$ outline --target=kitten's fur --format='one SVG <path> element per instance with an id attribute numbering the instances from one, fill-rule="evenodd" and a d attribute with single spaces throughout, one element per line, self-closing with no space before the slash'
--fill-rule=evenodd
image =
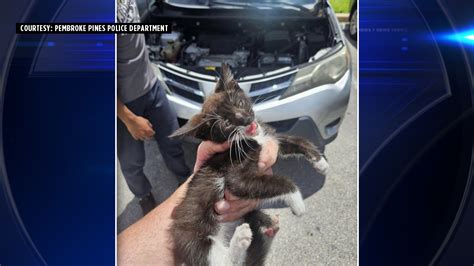
<path id="1" fill-rule="evenodd" d="M 233 194 L 244 199 L 260 199 L 264 201 L 282 201 L 290 207 L 295 215 L 301 216 L 305 211 L 303 199 L 297 186 L 288 178 L 284 176 L 263 174 L 259 170 L 257 165 L 262 145 L 269 137 L 279 142 L 279 152 L 281 156 L 301 155 L 310 161 L 316 169 L 324 174 L 328 168 L 328 164 L 316 147 L 306 140 L 298 137 L 276 134 L 274 130 L 260 122 L 256 122 L 251 102 L 237 84 L 227 66 L 223 64 L 221 77 L 216 86 L 215 93 L 207 98 L 203 105 L 201 113 L 197 114 L 171 136 L 191 136 L 220 143 L 228 141 L 232 144 L 228 151 L 216 154 L 206 162 L 190 181 L 186 195 L 181 204 L 177 206 L 174 212 L 171 233 L 174 242 L 177 261 L 183 261 L 187 265 L 263 265 L 271 241 L 278 228 L 269 216 L 258 210 L 253 211 L 246 215 L 243 220 L 231 223 L 219 223 L 213 205 L 224 197 L 224 189 L 228 189 Z"/>

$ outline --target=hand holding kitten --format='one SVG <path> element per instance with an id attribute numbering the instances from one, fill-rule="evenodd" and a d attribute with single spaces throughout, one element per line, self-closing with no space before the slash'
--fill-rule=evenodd
<path id="1" fill-rule="evenodd" d="M 232 195 L 227 189 L 224 194 L 224 199 L 216 203 L 214 206 L 215 211 L 219 214 L 219 220 L 222 222 L 234 221 L 239 219 L 249 212 L 253 210 L 258 206 L 259 202 L 258 200 L 244 200 Z M 194 172 L 198 171 L 204 163 L 204 162 L 210 158 L 216 153 L 223 152 L 229 149 L 229 143 L 227 142 L 220 144 L 214 143 L 210 141 L 203 141 L 198 147 Z M 259 159 L 258 165 L 262 172 L 272 173 L 271 166 L 276 162 L 278 154 L 278 143 L 270 139 L 263 144 L 261 153 Z"/>
<path id="2" fill-rule="evenodd" d="M 124 265 L 136 263 L 145 264 L 153 264 L 159 261 L 163 264 L 169 265 L 173 265 L 177 264 L 172 253 L 174 246 L 170 238 L 168 229 L 172 222 L 172 214 L 174 209 L 182 200 L 185 194 L 190 177 L 187 182 L 178 188 L 166 201 L 162 203 L 143 218 L 119 234 L 118 239 L 118 265 Z M 225 193 L 225 200 L 216 203 L 215 208 L 216 212 L 220 214 L 224 221 L 230 221 L 238 219 L 257 207 L 259 201 L 247 200 L 242 200 L 227 191 Z M 217 144 L 209 141 L 205 141 L 200 144 L 197 153 L 197 157 L 194 171 L 196 172 L 202 165 L 207 160 L 215 153 L 226 151 L 229 147 L 229 143 Z M 263 145 L 259 160 L 264 166 L 263 171 L 271 171 L 271 166 L 276 162 L 278 151 L 278 145 L 272 141 L 268 141 Z M 221 204 L 228 204 L 223 209 Z"/>

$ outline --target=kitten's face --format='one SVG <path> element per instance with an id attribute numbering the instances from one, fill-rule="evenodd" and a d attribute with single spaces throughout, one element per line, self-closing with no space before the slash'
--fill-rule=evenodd
<path id="1" fill-rule="evenodd" d="M 255 134 L 256 126 L 254 111 L 252 109 L 253 106 L 251 100 L 247 97 L 243 91 L 234 80 L 227 83 L 218 82 L 216 86 L 215 93 L 209 97 L 203 105 L 202 112 L 202 120 L 208 126 L 202 129 L 208 132 L 210 140 L 221 142 L 227 140 L 231 141 L 233 137 L 236 138 L 241 138 L 251 136 Z"/>
<path id="2" fill-rule="evenodd" d="M 235 81 L 233 81 L 224 88 L 220 88 L 220 81 L 216 86 L 215 93 L 209 97 L 203 107 L 202 113 L 211 115 L 216 113 L 224 118 L 230 125 L 239 126 L 247 126 L 254 121 L 254 113 L 252 109 L 253 105 L 250 99 L 245 94 Z"/>
<path id="3" fill-rule="evenodd" d="M 223 66 L 222 75 L 216 86 L 214 94 L 208 97 L 203 105 L 201 113 L 195 116 L 184 126 L 177 131 L 171 136 L 187 135 L 191 135 L 204 140 L 211 140 L 215 142 L 220 142 L 237 140 L 250 137 L 256 134 L 258 125 L 255 120 L 255 116 L 252 109 L 253 105 L 251 101 L 233 78 L 228 67 Z"/>

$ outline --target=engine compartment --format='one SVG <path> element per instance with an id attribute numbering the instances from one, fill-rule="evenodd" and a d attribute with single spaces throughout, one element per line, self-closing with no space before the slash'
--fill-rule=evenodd
<path id="1" fill-rule="evenodd" d="M 299 17 L 293 13 L 291 16 L 269 17 L 263 14 L 248 17 L 230 13 L 217 15 L 209 14 L 205 16 L 171 16 L 165 19 L 173 19 L 173 32 L 168 34 L 148 34 L 147 42 L 150 52 L 150 60 L 157 62 L 173 63 L 185 68 L 200 72 L 220 67 L 223 61 L 235 69 L 254 69 L 267 71 L 284 67 L 291 67 L 308 62 L 310 58 L 322 49 L 332 46 L 334 41 L 329 20 L 324 16 L 306 16 Z M 166 13 L 161 15 L 166 18 Z"/>

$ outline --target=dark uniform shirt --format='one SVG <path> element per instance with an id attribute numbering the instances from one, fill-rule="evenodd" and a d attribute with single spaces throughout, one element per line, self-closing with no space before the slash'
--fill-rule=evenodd
<path id="1" fill-rule="evenodd" d="M 125 103 L 133 101 L 151 90 L 157 81 L 157 77 L 155 75 L 149 60 L 148 53 L 145 42 L 145 36 L 142 34 L 117 34 L 117 79 L 118 99 Z M 118 0 L 117 7 L 117 21 L 120 23 L 139 23 L 140 21 L 138 10 L 135 0 Z"/>

